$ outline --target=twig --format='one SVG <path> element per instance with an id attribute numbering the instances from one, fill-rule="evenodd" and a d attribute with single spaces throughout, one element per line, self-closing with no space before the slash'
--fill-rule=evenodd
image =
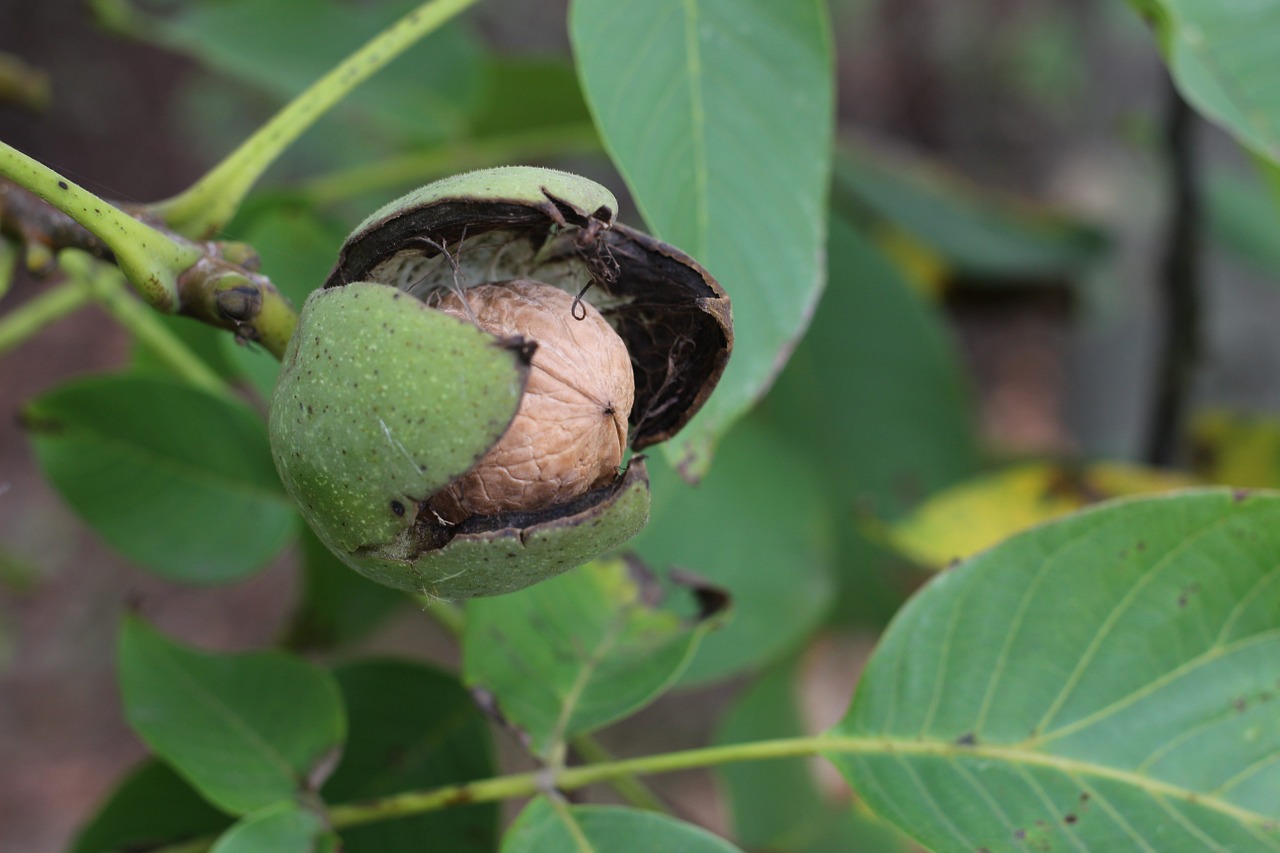
<path id="1" fill-rule="evenodd" d="M 1165 125 L 1166 142 L 1169 150 L 1172 188 L 1172 206 L 1166 229 L 1160 280 L 1162 301 L 1163 336 L 1157 369 L 1146 453 L 1147 461 L 1154 465 L 1169 465 L 1175 462 L 1181 445 L 1188 401 L 1201 344 L 1199 277 L 1201 262 L 1201 201 L 1197 184 L 1194 143 L 1196 114 L 1170 82 Z"/>
<path id="2" fill-rule="evenodd" d="M 269 280 L 256 271 L 257 257 L 241 243 L 193 242 L 168 230 L 164 225 L 143 221 L 136 212 L 102 200 L 45 166 L 0 142 L 0 238 L 13 237 L 25 246 L 29 259 L 37 249 L 52 268 L 56 254 L 65 249 L 79 249 L 99 259 L 115 262 L 141 298 L 154 310 L 189 316 L 207 324 L 234 332 L 241 339 L 256 341 L 280 359 L 296 324 L 297 314 Z"/>

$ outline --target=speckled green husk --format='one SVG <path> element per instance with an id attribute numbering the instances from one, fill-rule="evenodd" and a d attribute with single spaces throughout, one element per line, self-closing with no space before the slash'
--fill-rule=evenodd
<path id="1" fill-rule="evenodd" d="M 527 371 L 514 351 L 496 345 L 495 339 L 471 325 L 435 311 L 396 290 L 378 284 L 358 283 L 314 292 L 307 301 L 285 357 L 273 397 L 269 426 L 276 463 L 286 486 L 326 544 L 345 553 L 398 535 L 411 519 L 412 502 L 434 492 L 467 471 L 507 428 L 519 404 Z M 391 506 L 394 500 L 411 511 L 398 516 Z"/>
<path id="2" fill-rule="evenodd" d="M 499 525 L 496 529 L 457 534 L 445 547 L 423 554 L 416 559 L 396 557 L 400 543 L 392 543 L 376 555 L 367 552 L 345 561 L 364 575 L 385 584 L 449 599 L 498 595 L 513 592 L 571 569 L 614 549 L 640 532 L 649 517 L 650 495 L 647 474 L 642 460 L 633 462 L 619 487 L 600 503 L 582 510 L 525 526 Z"/>
<path id="3" fill-rule="evenodd" d="M 519 527 L 494 524 L 458 528 L 443 542 L 438 527 L 416 523 L 417 505 L 468 470 L 506 430 L 519 404 L 528 370 L 528 354 L 515 342 L 504 342 L 385 285 L 361 282 L 315 291 L 303 307 L 298 328 L 289 345 L 273 397 L 269 426 L 273 455 L 282 480 L 317 536 L 347 564 L 378 583 L 452 599 L 511 592 L 581 563 L 635 535 L 648 519 L 648 488 L 642 465 L 635 466 L 610 494 L 573 514 L 522 514 Z"/>

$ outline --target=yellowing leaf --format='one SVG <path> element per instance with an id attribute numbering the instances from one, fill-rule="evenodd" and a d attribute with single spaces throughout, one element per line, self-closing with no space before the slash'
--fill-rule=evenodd
<path id="1" fill-rule="evenodd" d="M 938 569 L 957 559 L 963 559 L 992 546 L 1025 529 L 1108 498 L 1164 491 L 1193 485 L 1197 481 L 1184 474 L 1121 463 L 1095 463 L 1079 469 L 1053 463 L 1029 463 L 971 480 L 935 494 L 905 519 L 881 529 L 890 546 L 914 562 Z"/>
<path id="2" fill-rule="evenodd" d="M 945 258 L 931 247 L 917 239 L 908 232 L 885 223 L 876 223 L 872 228 L 874 239 L 878 247 L 893 261 L 905 278 L 919 294 L 931 300 L 939 299 L 944 293 L 949 269 Z"/>
<path id="3" fill-rule="evenodd" d="M 1264 416 L 1250 416 L 1222 410 L 1200 413 L 1192 423 L 1191 430 L 1196 472 L 1209 482 L 1246 488 L 1280 488 L 1280 418 Z"/>

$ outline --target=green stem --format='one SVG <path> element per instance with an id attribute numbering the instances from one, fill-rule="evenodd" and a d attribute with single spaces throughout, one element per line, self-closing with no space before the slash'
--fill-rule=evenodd
<path id="1" fill-rule="evenodd" d="M 635 774 L 616 777 L 610 781 L 611 786 L 625 799 L 634 806 L 651 811 L 666 812 L 667 808 L 658 795 Z M 572 738 L 572 747 L 588 764 L 606 764 L 614 762 L 616 758 L 593 737 L 585 735 Z"/>
<path id="2" fill-rule="evenodd" d="M 466 626 L 466 613 L 463 607 L 451 602 L 426 596 L 415 596 L 426 612 L 433 617 L 457 639 L 461 639 Z M 654 811 L 666 811 L 666 806 L 655 793 L 633 774 L 610 780 L 611 786 L 632 805 Z M 586 734 L 573 738 L 572 745 L 585 760 L 592 763 L 605 763 L 613 761 L 613 756 L 593 738 Z"/>
<path id="3" fill-rule="evenodd" d="M 567 791 L 631 775 L 670 772 L 737 762 L 807 756 L 824 753 L 873 753 L 890 751 L 894 745 L 885 741 L 867 738 L 814 736 L 781 739 L 703 748 L 562 769 L 553 775 L 544 771 L 516 774 L 443 787 L 423 792 L 410 792 L 372 801 L 335 806 L 328 811 L 332 826 L 339 829 L 436 810 L 452 806 L 536 795 L 550 788 Z"/>
<path id="4" fill-rule="evenodd" d="M 296 192 L 301 201 L 312 206 L 329 205 L 372 190 L 412 186 L 450 173 L 504 164 L 516 160 L 543 159 L 547 157 L 600 152 L 601 148 L 597 132 L 589 122 L 466 141 L 456 145 L 438 146 L 338 171 L 303 182 Z"/>
<path id="5" fill-rule="evenodd" d="M 9 312 L 0 318 L 0 354 L 4 354 L 39 332 L 48 325 L 93 301 L 94 293 L 83 281 L 71 279 L 55 285 Z"/>
<path id="6" fill-rule="evenodd" d="M 179 195 L 154 206 L 155 212 L 173 229 L 189 236 L 207 238 L 215 233 L 229 221 L 254 183 L 287 146 L 293 142 L 338 101 L 416 42 L 474 4 L 478 0 L 429 0 L 381 33 L 305 90 L 194 185 Z"/>
<path id="7" fill-rule="evenodd" d="M 118 265 L 138 292 L 152 307 L 165 313 L 174 312 L 178 303 L 178 276 L 194 264 L 201 255 L 199 247 L 180 242 L 137 219 L 12 147 L 0 141 L 0 175 L 29 191 L 68 216 L 100 239 L 114 255 Z"/>

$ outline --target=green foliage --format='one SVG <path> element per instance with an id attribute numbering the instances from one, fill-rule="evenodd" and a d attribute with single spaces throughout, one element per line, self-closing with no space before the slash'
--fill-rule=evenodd
<path id="1" fill-rule="evenodd" d="M 231 825 L 233 819 L 212 806 L 167 765 L 151 757 L 129 772 L 89 822 L 82 828 L 70 849 L 74 853 L 96 853 L 100 851 L 141 848 L 219 833 Z"/>
<path id="2" fill-rule="evenodd" d="M 698 590 L 675 585 L 664 592 L 657 578 L 637 562 L 613 561 L 589 563 L 559 577 L 511 595 L 473 601 L 467 607 L 463 669 L 467 683 L 498 699 L 501 717 L 520 730 L 534 752 L 549 759 L 559 754 L 569 738 L 598 729 L 643 707 L 679 677 L 704 635 L 719 623 L 721 600 L 708 612 L 699 611 Z M 716 600 L 714 591 L 704 592 Z"/>
<path id="3" fill-rule="evenodd" d="M 767 389 L 778 369 L 777 355 L 801 337 L 823 283 L 822 250 L 831 150 L 833 83 L 830 37 L 824 5 L 816 0 L 780 4 L 769 0 L 575 0 L 571 10 L 571 36 L 585 92 L 606 146 L 655 234 L 688 252 L 732 289 L 738 347 L 715 397 L 667 451 L 687 478 L 704 475 L 717 437 Z"/>
<path id="4" fill-rule="evenodd" d="M 831 758 L 874 809 L 939 852 L 1010 849 L 1020 842 L 1048 849 L 1264 850 L 1280 842 L 1274 818 L 1280 768 L 1273 760 L 1280 746 L 1274 703 L 1280 671 L 1280 587 L 1276 567 L 1280 562 L 1279 495 L 1213 491 L 1111 504 L 1020 535 L 936 579 L 898 614 L 869 664 L 848 714 L 831 734 L 862 740 L 860 748 Z"/>
<path id="5" fill-rule="evenodd" d="M 119 650 L 121 688 L 127 719 L 149 746 L 183 775 L 214 804 L 234 814 L 246 814 L 301 794 L 327 775 L 345 733 L 345 718 L 337 686 L 327 673 L 274 651 L 230 657 L 204 654 L 176 644 L 135 617 L 127 619 L 121 631 Z"/>
<path id="6" fill-rule="evenodd" d="M 650 460 L 649 526 L 617 553 L 519 591 L 455 606 L 433 599 L 465 584 L 449 565 L 425 582 L 334 518 L 319 526 L 342 559 L 304 528 L 273 466 L 264 420 L 275 423 L 283 469 L 302 504 L 356 503 L 381 546 L 411 525 L 391 499 L 430 491 L 467 468 L 510 419 L 519 385 L 512 354 L 437 316 L 391 331 L 337 329 L 317 352 L 341 369 L 314 371 L 298 360 L 328 295 L 315 298 L 282 370 L 263 348 L 184 317 L 133 325 L 134 357 L 123 371 L 76 379 L 21 404 L 21 417 L 43 472 L 88 528 L 125 557 L 171 582 L 239 582 L 282 555 L 300 580 L 276 650 L 230 653 L 187 648 L 132 615 L 123 616 L 117 657 L 124 716 L 153 754 L 120 782 L 74 839 L 75 853 L 147 849 L 503 853 L 757 850 L 788 853 L 1280 849 L 1280 728 L 1274 708 L 1280 679 L 1280 495 L 1239 489 L 1280 487 L 1280 444 L 1274 414 L 1200 411 L 1189 421 L 1190 471 L 1158 471 L 1129 460 L 993 459 L 980 428 L 980 401 L 947 322 L 946 299 L 1062 291 L 1070 299 L 1104 265 L 1117 231 L 986 188 L 883 142 L 834 142 L 836 49 L 822 0 L 572 0 L 567 23 L 573 57 L 496 50 L 460 12 L 485 0 L 339 2 L 192 0 L 157 13 L 102 0 L 96 8 L 120 32 L 190 57 L 202 67 L 179 112 L 200 117 L 198 155 L 223 155 L 253 129 L 238 115 L 291 99 L 367 40 L 434 14 L 447 23 L 330 111 L 355 83 L 339 78 L 289 104 L 294 117 L 235 151 L 210 185 L 147 208 L 182 233 L 225 232 L 260 255 L 262 270 L 298 308 L 329 274 L 344 235 L 373 209 L 426 180 L 498 163 L 545 161 L 589 174 L 648 225 L 714 274 L 733 301 L 735 349 L 722 383 L 690 426 Z M 1280 1 L 1132 0 L 1151 25 L 1180 92 L 1251 152 L 1257 175 L 1212 170 L 1205 188 L 1210 236 L 1260 274 L 1277 277 L 1278 53 L 1272 49 Z M 457 635 L 456 671 L 361 654 L 392 615 L 413 619 L 415 606 Z M 851 632 L 882 632 L 866 664 L 843 719 L 819 735 L 844 705 L 814 710 L 813 650 Z M 616 760 L 592 737 L 661 700 L 714 731 L 711 747 L 663 754 L 666 732 L 648 732 Z M 647 788 L 638 775 L 716 765 L 727 839 L 678 818 L 694 811 Z M 83 260 L 62 256 L 78 287 L 25 312 L 0 303 L 0 350 L 99 294 Z M 1016 64 L 1051 62 L 1045 78 L 1085 85 L 1061 34 L 1003 47 Z M 145 251 L 142 230 L 121 214 L 128 266 L 172 272 L 194 244 Z M 488 534 L 519 542 L 525 561 L 485 569 L 500 587 L 529 565 L 526 550 L 562 555 L 563 542 L 523 536 L 520 517 Z M 300 487 L 286 452 L 299 441 L 332 450 Z M 307 405 L 375 421 L 311 434 Z M 0 177 L 31 169 L 45 190 L 59 180 L 0 144 Z M 440 384 L 477 383 L 480 368 L 489 390 L 440 407 Z M 712 684 L 730 697 L 716 720 L 686 689 Z M 606 783 L 631 805 L 601 805 L 595 788 L 570 805 L 564 793 Z M 237 188 L 274 162 L 270 186 L 243 200 Z M 343 562 L 379 573 L 394 567 L 399 591 L 371 583 Z M 266 152 L 319 125 L 284 161 Z M 13 263 L 9 228 L 0 242 L 0 279 Z M 541 204 L 543 184 L 530 178 L 520 198 Z M 407 44 L 362 59 L 379 68 Z M 645 515 L 640 501 L 627 504 L 628 525 Z M 428 388 L 400 408 L 403 387 Z M 404 459 L 406 434 L 424 455 Z M 1196 481 L 1238 487 L 1186 491 Z M 366 366 L 380 377 L 370 403 Z"/>
<path id="7" fill-rule="evenodd" d="M 123 374 L 83 379 L 46 394 L 25 406 L 23 417 L 43 470 L 68 502 L 101 537 L 124 554 L 167 578 L 197 583 L 218 583 L 239 579 L 259 569 L 285 545 L 295 530 L 296 515 L 275 474 L 262 422 L 246 408 L 168 378 Z"/>
<path id="8" fill-rule="evenodd" d="M 282 639 L 283 646 L 298 650 L 320 650 L 342 648 L 360 640 L 382 623 L 395 608 L 406 603 L 404 596 L 380 584 L 369 583 L 342 563 L 309 529 L 304 529 L 301 536 L 302 588 L 297 605 Z"/>
<path id="9" fill-rule="evenodd" d="M 411 661 L 373 659 L 343 665 L 333 670 L 345 702 L 349 732 L 342 759 L 321 791 L 327 802 L 345 802 L 393 795 L 402 791 L 483 778 L 493 775 L 496 769 L 488 727 L 471 698 L 454 676 Z M 342 830 L 341 835 L 345 853 L 410 853 L 421 850 L 428 839 L 433 846 L 456 853 L 478 853 L 494 850 L 499 834 L 497 805 L 481 803 Z"/>
<path id="10" fill-rule="evenodd" d="M 648 527 L 631 544 L 649 565 L 683 567 L 733 593 L 733 612 L 728 626 L 706 638 L 685 675 L 684 684 L 716 680 L 760 666 L 792 649 L 810 634 L 825 612 L 833 585 L 830 574 L 831 532 L 816 479 L 799 453 L 750 420 L 733 430 L 717 454 L 721 460 L 697 487 L 683 483 L 675 472 L 655 463 L 651 477 L 654 505 Z"/>

